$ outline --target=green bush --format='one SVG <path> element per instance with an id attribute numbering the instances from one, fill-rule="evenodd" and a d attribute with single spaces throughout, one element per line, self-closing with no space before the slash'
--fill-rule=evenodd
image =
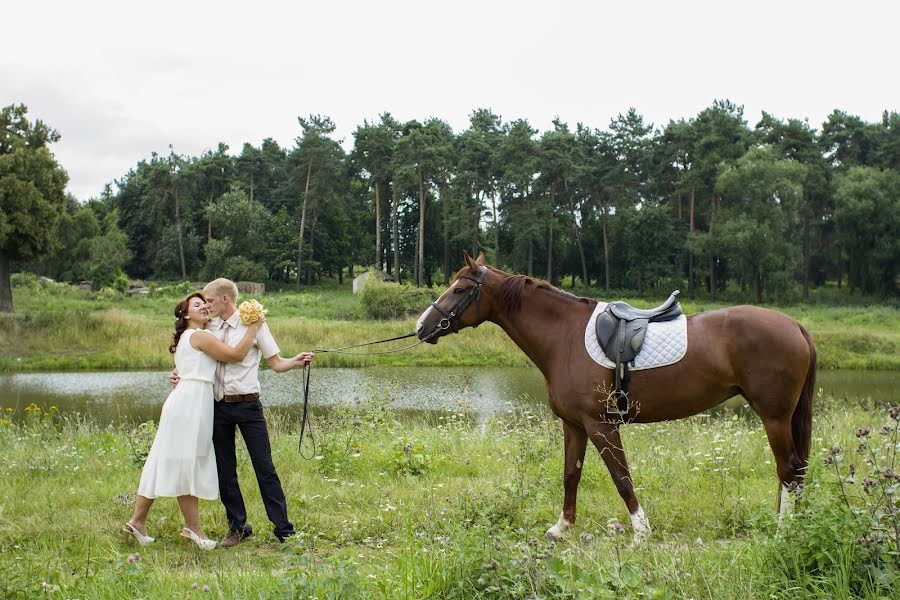
<path id="1" fill-rule="evenodd" d="M 37 275 L 27 272 L 19 272 L 11 275 L 10 279 L 12 287 L 17 288 L 31 290 L 37 290 L 40 286 L 40 281 Z"/>
<path id="2" fill-rule="evenodd" d="M 91 281 L 91 290 L 98 291 L 105 288 L 110 288 L 124 293 L 127 289 L 128 285 L 128 280 L 126 276 L 119 266 L 110 261 L 100 261 L 91 270 L 89 274 Z"/>
<path id="3" fill-rule="evenodd" d="M 399 474 L 416 476 L 423 475 L 428 472 L 430 456 L 426 452 L 425 446 L 421 441 L 407 438 L 400 438 L 393 444 L 392 451 L 392 459 L 394 471 Z"/>
<path id="4" fill-rule="evenodd" d="M 226 259 L 224 269 L 224 276 L 235 281 L 254 281 L 259 282 L 268 279 L 268 275 L 264 266 L 243 256 L 234 256 Z"/>
<path id="5" fill-rule="evenodd" d="M 891 407 L 889 417 L 877 433 L 870 427 L 859 428 L 856 433 L 858 444 L 855 453 L 845 452 L 835 445 L 824 457 L 820 454 L 810 463 L 804 490 L 797 515 L 787 523 L 785 534 L 775 542 L 777 564 L 787 578 L 803 572 L 831 584 L 830 596 L 865 595 L 871 590 L 891 590 L 895 588 L 900 560 L 900 526 L 897 515 L 900 505 L 896 497 L 900 486 L 900 477 L 894 470 L 897 460 L 900 437 L 900 407 Z"/>
<path id="6" fill-rule="evenodd" d="M 361 303 L 368 317 L 379 319 L 389 319 L 403 317 L 423 312 L 440 293 L 430 288 L 417 288 L 404 284 L 387 283 L 375 277 L 369 277 L 359 293 Z"/>

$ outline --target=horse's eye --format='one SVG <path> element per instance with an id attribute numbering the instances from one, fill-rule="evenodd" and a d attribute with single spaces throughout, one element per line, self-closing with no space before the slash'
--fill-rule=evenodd
<path id="1" fill-rule="evenodd" d="M 466 292 L 465 291 L 465 289 L 460 287 L 456 287 L 455 289 L 454 287 L 454 294 L 458 294 Z"/>

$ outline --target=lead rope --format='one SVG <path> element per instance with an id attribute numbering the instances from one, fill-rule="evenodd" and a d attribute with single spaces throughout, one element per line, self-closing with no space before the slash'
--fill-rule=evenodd
<path id="1" fill-rule="evenodd" d="M 411 345 L 389 351 L 365 353 L 344 352 L 344 350 L 408 338 L 417 334 L 415 332 L 405 335 L 383 340 L 334 349 L 314 350 L 313 353 L 334 353 L 366 356 L 392 353 L 410 349 L 427 341 L 443 330 L 449 328 L 449 323 L 447 327 L 437 326 L 433 332 L 416 343 Z M 304 368 L 303 399 L 303 409 L 298 447 L 298 452 L 303 459 L 310 460 L 315 457 L 316 453 L 315 439 L 312 433 L 312 425 L 310 422 L 310 432 L 308 436 L 312 444 L 312 456 L 305 456 L 302 449 L 304 434 L 308 420 L 308 411 L 309 391 L 311 372 L 311 364 L 307 363 Z"/>
<path id="2" fill-rule="evenodd" d="M 304 399 L 300 433 L 298 445 L 298 452 L 303 459 L 310 460 L 316 456 L 316 450 L 315 439 L 312 433 L 312 428 L 311 423 L 309 437 L 312 444 L 312 454 L 309 456 L 304 455 L 302 448 L 304 434 L 308 416 L 308 403 L 311 368 L 311 363 L 307 363 L 304 368 L 304 378 L 303 393 Z"/>

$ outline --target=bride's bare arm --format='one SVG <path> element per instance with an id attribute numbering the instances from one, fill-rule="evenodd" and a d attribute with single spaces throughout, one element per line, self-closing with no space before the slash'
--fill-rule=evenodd
<path id="1" fill-rule="evenodd" d="M 202 351 L 214 359 L 220 362 L 239 362 L 247 355 L 255 340 L 256 334 L 259 328 L 265 320 L 264 316 L 254 323 L 248 326 L 246 333 L 238 344 L 234 348 L 222 342 L 213 335 L 190 336 L 190 344 L 196 349 Z"/>

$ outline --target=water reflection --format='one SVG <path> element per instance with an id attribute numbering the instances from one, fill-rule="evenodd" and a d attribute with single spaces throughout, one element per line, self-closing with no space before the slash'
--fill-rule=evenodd
<path id="1" fill-rule="evenodd" d="M 401 415 L 419 418 L 467 408 L 480 422 L 494 414 L 522 407 L 548 413 L 544 381 L 539 371 L 533 368 L 409 367 L 371 367 L 359 369 L 325 368 L 312 370 L 310 404 L 317 413 L 339 403 L 362 403 L 374 398 L 384 400 Z M 159 409 L 169 390 L 165 372 L 75 372 L 71 373 L 31 373 L 0 376 L 0 409 L 12 408 L 18 414 L 31 403 L 46 408 L 54 405 L 64 414 L 77 413 L 101 423 L 135 423 L 158 418 Z M 883 405 L 896 403 L 900 372 L 844 371 L 821 371 L 816 380 L 824 398 L 834 397 L 832 401 Z M 267 370 L 260 373 L 264 403 L 273 410 L 291 416 L 299 415 L 302 405 L 302 370 L 279 374 Z M 741 398 L 734 398 L 712 412 L 743 410 L 746 405 Z"/>

